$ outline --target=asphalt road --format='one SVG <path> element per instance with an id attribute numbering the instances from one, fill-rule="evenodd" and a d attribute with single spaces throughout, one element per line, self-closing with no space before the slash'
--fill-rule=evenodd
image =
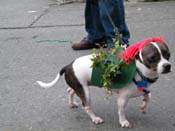
<path id="1" fill-rule="evenodd" d="M 68 107 L 67 86 L 63 78 L 53 87 L 49 89 L 43 89 L 34 83 L 38 80 L 48 81 L 52 80 L 60 69 L 77 57 L 91 53 L 91 50 L 83 51 L 72 51 L 71 44 L 78 41 L 83 38 L 86 34 L 84 30 L 84 14 L 83 16 L 84 7 L 84 3 L 77 3 L 58 6 L 54 0 L 1 0 L 0 3 L 0 86 L 0 131 L 87 131 L 123 131 L 127 130 L 136 131 L 174 131 L 175 125 L 175 82 L 174 80 L 175 76 L 174 72 L 175 56 L 175 2 L 138 3 L 134 2 L 125 3 L 127 23 L 131 32 L 131 43 L 155 35 L 161 35 L 168 43 L 171 53 L 172 73 L 160 77 L 159 81 L 152 86 L 152 99 L 150 105 L 149 111 L 146 115 L 140 114 L 138 106 L 142 102 L 142 98 L 137 98 L 130 101 L 127 109 L 129 121 L 135 126 L 131 129 L 124 129 L 119 126 L 118 122 L 117 107 L 115 95 L 111 96 L 108 100 L 104 100 L 104 91 L 97 88 L 92 88 L 92 95 L 93 107 L 96 113 L 105 119 L 105 123 L 98 125 L 94 125 L 89 118 L 81 108 L 81 106 L 77 109 L 71 109 Z"/>

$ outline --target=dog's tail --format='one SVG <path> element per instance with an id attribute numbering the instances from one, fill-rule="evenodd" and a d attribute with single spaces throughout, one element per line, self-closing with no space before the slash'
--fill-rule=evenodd
<path id="1" fill-rule="evenodd" d="M 37 82 L 41 87 L 45 88 L 49 88 L 56 84 L 56 83 L 59 79 L 61 75 L 62 76 L 65 72 L 66 67 L 67 66 L 63 67 L 59 73 L 58 73 L 56 77 L 53 81 L 49 83 L 45 83 L 41 81 L 37 81 Z"/>

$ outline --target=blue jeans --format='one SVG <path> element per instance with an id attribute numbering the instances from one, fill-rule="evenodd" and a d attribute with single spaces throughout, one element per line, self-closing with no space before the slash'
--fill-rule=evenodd
<path id="1" fill-rule="evenodd" d="M 129 42 L 130 34 L 127 26 L 125 20 L 125 16 L 123 0 L 86 0 L 85 15 L 85 28 L 88 34 L 87 37 L 88 40 L 93 43 L 94 42 L 99 40 L 105 38 L 107 42 L 109 47 L 113 47 L 114 45 L 112 38 L 115 38 L 115 35 L 114 28 L 109 19 L 106 10 L 107 10 L 115 25 L 118 29 L 120 34 L 121 34 L 123 42 L 126 44 L 130 43 Z"/>

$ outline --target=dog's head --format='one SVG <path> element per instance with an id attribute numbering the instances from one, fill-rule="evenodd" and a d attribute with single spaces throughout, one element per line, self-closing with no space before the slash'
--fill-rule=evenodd
<path id="1" fill-rule="evenodd" d="M 150 43 L 145 45 L 140 51 L 136 57 L 136 65 L 137 67 L 142 73 L 148 77 L 155 77 L 157 75 L 171 72 L 171 65 L 169 61 L 170 57 L 170 52 L 167 45 L 162 43 L 156 42 L 150 42 Z M 154 76 L 149 76 L 152 75 Z"/>

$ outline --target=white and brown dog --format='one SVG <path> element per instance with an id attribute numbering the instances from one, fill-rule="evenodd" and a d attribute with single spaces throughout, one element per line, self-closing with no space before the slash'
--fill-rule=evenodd
<path id="1" fill-rule="evenodd" d="M 132 126 L 126 118 L 126 116 L 125 109 L 129 99 L 134 97 L 143 96 L 144 98 L 143 104 L 141 106 L 141 110 L 142 112 L 146 112 L 148 103 L 150 99 L 150 95 L 149 90 L 147 87 L 142 91 L 138 90 L 136 86 L 136 81 L 141 80 L 147 81 L 149 85 L 157 80 L 160 74 L 164 74 L 170 72 L 171 70 L 171 65 L 169 61 L 170 56 L 170 52 L 166 44 L 162 44 L 161 42 L 153 42 L 154 40 L 144 45 L 142 49 L 141 48 L 135 56 L 135 60 L 136 68 L 137 70 L 135 74 L 134 81 L 125 87 L 121 89 L 112 89 L 112 91 L 117 93 L 118 95 L 117 100 L 118 104 L 118 108 L 119 122 L 121 126 L 127 128 Z M 92 109 L 91 105 L 90 90 L 89 86 L 91 85 L 92 65 L 92 55 L 86 55 L 88 56 L 83 56 L 76 59 L 71 63 L 62 68 L 61 70 L 53 81 L 49 83 L 44 83 L 40 81 L 36 81 L 41 87 L 48 88 L 54 85 L 59 79 L 61 75 L 65 74 L 65 79 L 70 88 L 68 88 L 69 98 L 69 103 L 72 108 L 77 106 L 73 99 L 75 93 L 81 100 L 83 106 L 86 112 L 90 117 L 95 124 L 98 124 L 103 122 L 102 118 L 95 115 Z"/>

